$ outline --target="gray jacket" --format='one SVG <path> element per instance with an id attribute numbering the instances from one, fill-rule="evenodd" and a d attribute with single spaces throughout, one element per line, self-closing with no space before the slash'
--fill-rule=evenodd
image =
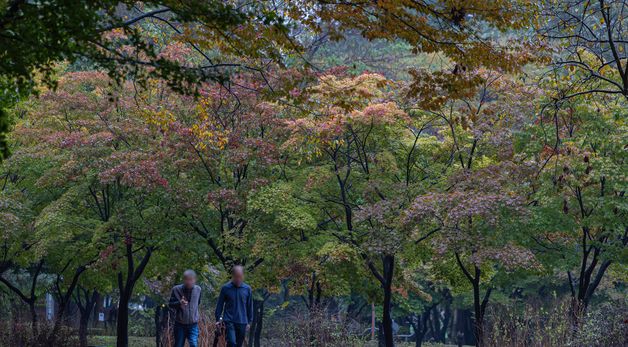
<path id="1" fill-rule="evenodd" d="M 175 310 L 175 321 L 182 324 L 191 324 L 198 323 L 199 319 L 199 310 L 201 295 L 201 288 L 196 284 L 192 289 L 188 289 L 182 284 L 173 287 L 169 303 L 169 307 Z M 181 306 L 181 298 L 185 297 L 188 302 L 186 306 Z"/>

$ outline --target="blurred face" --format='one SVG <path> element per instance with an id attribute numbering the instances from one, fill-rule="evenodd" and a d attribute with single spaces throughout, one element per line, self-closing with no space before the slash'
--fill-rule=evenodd
<path id="1" fill-rule="evenodd" d="M 192 275 L 186 275 L 183 280 L 184 284 L 185 287 L 189 288 L 193 288 L 196 283 L 196 276 Z"/>
<path id="2" fill-rule="evenodd" d="M 242 268 L 241 267 L 237 267 L 233 270 L 232 275 L 232 283 L 236 285 L 236 286 L 240 286 L 244 281 L 244 272 Z"/>

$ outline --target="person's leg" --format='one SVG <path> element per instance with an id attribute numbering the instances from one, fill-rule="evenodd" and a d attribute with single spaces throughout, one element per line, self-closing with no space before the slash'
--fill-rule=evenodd
<path id="1" fill-rule="evenodd" d="M 198 343 L 198 334 L 199 336 L 198 324 L 194 323 L 196 324 L 192 324 L 188 325 L 187 330 L 187 338 L 189 346 L 190 347 L 197 347 Z"/>
<path id="2" fill-rule="evenodd" d="M 185 326 L 182 325 L 176 322 L 173 328 L 174 338 L 174 347 L 184 347 L 186 335 L 186 331 Z"/>
<path id="3" fill-rule="evenodd" d="M 236 331 L 235 324 L 230 322 L 226 322 L 225 324 L 226 332 L 225 331 L 226 337 L 227 347 L 236 347 Z"/>
<path id="4" fill-rule="evenodd" d="M 247 324 L 235 324 L 236 328 L 236 347 L 242 347 L 246 334 L 246 328 Z"/>

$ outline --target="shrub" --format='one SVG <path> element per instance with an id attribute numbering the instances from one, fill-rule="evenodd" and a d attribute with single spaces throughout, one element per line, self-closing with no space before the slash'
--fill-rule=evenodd
<path id="1" fill-rule="evenodd" d="M 206 314 L 201 312 L 199 323 L 199 335 L 198 346 L 213 346 L 214 337 L 216 328 L 215 327 L 215 321 Z M 174 322 L 170 320 L 162 333 L 161 346 L 165 347 L 169 347 L 174 345 L 173 336 L 173 330 Z M 220 340 L 218 346 L 221 347 L 227 346 L 223 336 Z"/>
<path id="2" fill-rule="evenodd" d="M 288 319 L 283 321 L 283 324 L 279 323 L 275 324 L 276 329 L 268 334 L 273 346 L 282 347 L 298 347 L 313 346 L 317 347 L 336 346 L 363 346 L 364 342 L 350 332 L 347 322 L 341 319 L 331 319 L 323 308 L 304 313 L 302 312 L 295 313 Z"/>
<path id="3" fill-rule="evenodd" d="M 624 303 L 604 303 L 590 309 L 577 326 L 573 322 L 570 316 L 571 309 L 570 300 L 557 300 L 549 304 L 527 303 L 518 305 L 512 304 L 497 304 L 490 306 L 487 318 L 486 330 L 486 344 L 492 346 L 516 347 L 523 346 L 624 346 L 628 345 L 628 309 Z"/>
<path id="4" fill-rule="evenodd" d="M 23 347 L 49 347 L 53 326 L 45 322 L 40 323 L 35 331 L 30 323 L 14 321 L 13 322 L 3 321 L 0 324 L 0 346 Z M 56 333 L 54 347 L 73 347 L 79 345 L 78 337 L 75 330 L 68 327 L 62 326 Z"/>

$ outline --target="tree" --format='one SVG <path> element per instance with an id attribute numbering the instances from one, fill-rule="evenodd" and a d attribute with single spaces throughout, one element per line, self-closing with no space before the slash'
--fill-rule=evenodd
<path id="1" fill-rule="evenodd" d="M 36 181 L 42 192 L 53 191 L 58 192 L 38 214 L 35 226 L 42 240 L 41 248 L 47 250 L 46 265 L 57 274 L 56 290 L 61 306 L 59 317 L 63 316 L 64 308 L 77 288 L 79 277 L 88 267 L 97 267 L 101 273 L 115 278 L 120 296 L 117 325 L 118 346 L 128 345 L 128 306 L 137 283 L 157 249 L 172 240 L 169 233 L 176 225 L 170 214 L 165 189 L 167 182 L 161 175 L 158 163 L 160 153 L 153 151 L 160 147 L 154 143 L 160 139 L 146 127 L 144 114 L 137 106 L 137 100 L 143 100 L 147 105 L 152 101 L 149 94 L 133 93 L 132 83 L 126 83 L 121 90 L 112 86 L 104 73 L 79 72 L 64 76 L 59 82 L 59 89 L 42 94 L 42 102 L 34 104 L 32 115 L 15 130 L 21 145 L 12 160 L 23 160 L 35 152 L 39 153 L 37 159 L 50 164 Z M 113 103 L 102 97 L 107 94 L 112 95 Z M 33 190 L 34 198 L 41 198 Z"/>
<path id="2" fill-rule="evenodd" d="M 167 113 L 156 113 L 148 120 L 154 127 L 163 131 L 166 140 L 158 150 L 164 150 L 172 160 L 167 162 L 170 168 L 169 184 L 177 211 L 189 230 L 207 246 L 202 252 L 213 263 L 218 265 L 227 272 L 236 264 L 244 265 L 249 273 L 253 273 L 264 261 L 262 253 L 255 250 L 258 234 L 252 220 L 255 216 L 248 213 L 247 205 L 250 194 L 279 176 L 280 172 L 275 169 L 280 163 L 277 141 L 281 138 L 282 126 L 272 107 L 257 90 L 267 83 L 256 74 L 245 74 L 233 79 L 238 84 L 228 91 L 217 84 L 205 84 L 199 104 L 190 110 L 183 107 L 173 108 Z M 263 300 L 263 296 L 256 296 L 255 307 L 262 307 Z M 261 330 L 254 332 L 258 345 Z M 261 322 L 257 322 L 256 329 L 261 329 Z"/>
<path id="3" fill-rule="evenodd" d="M 355 266 L 354 255 L 345 247 L 338 247 L 337 239 L 325 229 L 325 223 L 316 223 L 321 211 L 302 198 L 304 181 L 310 177 L 306 166 L 303 172 L 290 170 L 290 178 L 262 187 L 251 195 L 247 207 L 255 217 L 251 219 L 257 236 L 254 251 L 264 256 L 265 262 L 262 271 L 267 282 L 272 283 L 276 286 L 277 281 L 281 281 L 293 296 L 298 294 L 309 312 L 315 312 L 323 307 L 325 298 L 349 294 L 351 287 L 347 282 L 363 275 L 360 266 Z M 284 254 L 280 257 L 275 256 L 280 253 Z"/>
<path id="4" fill-rule="evenodd" d="M 28 306 L 33 333 L 37 335 L 39 321 L 36 309 L 37 300 L 41 292 L 40 282 L 43 272 L 44 263 L 41 253 L 34 251 L 41 241 L 34 233 L 33 223 L 37 213 L 37 206 L 34 205 L 30 195 L 26 189 L 33 182 L 32 178 L 24 176 L 19 168 L 20 164 L 3 168 L 3 181 L 0 192 L 0 220 L 2 236 L 2 242 L 0 264 L 0 282 L 8 288 L 10 292 L 18 297 L 20 301 Z M 38 174 L 43 166 L 32 165 L 29 169 Z M 26 160 L 30 164 L 34 164 L 30 161 Z"/>
<path id="5" fill-rule="evenodd" d="M 438 227 L 443 230 L 433 240 L 437 255 L 453 255 L 457 269 L 462 272 L 472 289 L 476 345 L 483 345 L 484 323 L 486 308 L 495 285 L 492 280 L 499 275 L 500 271 L 509 272 L 518 267 L 535 268 L 534 254 L 522 245 L 525 239 L 520 236 L 521 232 L 511 221 L 516 219 L 521 225 L 523 201 L 511 191 L 505 190 L 501 182 L 510 180 L 517 173 L 511 168 L 489 166 L 477 170 L 472 174 L 464 178 L 456 177 L 452 179 L 450 189 L 445 193 L 432 193 L 417 197 L 409 215 L 419 223 L 428 222 L 429 227 Z M 450 279 L 455 286 L 456 280 Z"/>
<path id="6" fill-rule="evenodd" d="M 344 249 L 363 264 L 381 287 L 383 296 L 383 311 L 382 324 L 387 347 L 393 345 L 392 319 L 392 297 L 396 263 L 400 261 L 409 244 L 418 243 L 430 236 L 430 231 L 407 229 L 402 222 L 404 207 L 417 182 L 422 182 L 415 175 L 422 165 L 415 152 L 424 127 L 414 127 L 409 117 L 394 102 L 392 90 L 393 85 L 381 75 L 367 73 L 353 77 L 344 75 L 326 73 L 304 94 L 305 100 L 300 117 L 290 121 L 292 136 L 283 146 L 290 151 L 297 149 L 297 163 L 312 165 L 317 168 L 309 176 L 302 198 L 319 211 L 320 224 L 336 240 L 338 249 Z M 299 157 L 306 157 L 308 162 L 302 162 Z"/>
<path id="7" fill-rule="evenodd" d="M 87 331 L 90 318 L 92 315 L 99 298 L 99 293 L 97 289 L 91 289 L 78 285 L 75 290 L 74 299 L 78 307 L 80 316 L 79 321 L 79 343 L 81 347 L 87 347 Z"/>
<path id="8" fill-rule="evenodd" d="M 107 0 L 71 2 L 60 0 L 37 3 L 21 0 L 10 0 L 0 3 L 0 85 L 3 89 L 0 116 L 0 149 L 6 157 L 6 144 L 3 140 L 7 131 L 8 114 L 5 109 L 12 104 L 5 102 L 13 94 L 25 95 L 37 90 L 38 85 L 55 86 L 55 64 L 61 61 L 79 64 L 92 64 L 107 71 L 109 75 L 120 83 L 132 74 L 136 81 L 143 83 L 149 78 L 162 78 L 172 87 L 193 94 L 201 81 L 226 82 L 230 73 L 240 68 L 261 71 L 258 67 L 250 66 L 238 57 L 266 58 L 277 59 L 279 50 L 288 48 L 283 33 L 286 29 L 280 16 L 263 2 L 243 6 L 221 1 L 151 1 L 145 5 L 130 1 Z M 177 60 L 161 53 L 165 42 L 177 40 L 197 55 L 196 59 Z M 150 35 L 150 28 L 155 28 L 163 34 L 160 38 Z"/>
<path id="9" fill-rule="evenodd" d="M 18 270 L 29 263 L 36 263 L 28 296 L 8 281 L 3 278 L 3 282 L 29 306 L 32 312 L 33 332 L 37 335 L 37 319 L 34 308 L 37 299 L 38 281 L 39 276 L 50 278 L 47 282 L 49 292 L 56 296 L 59 308 L 55 318 L 53 329 L 47 336 L 41 336 L 51 344 L 55 344 L 58 332 L 64 321 L 66 310 L 80 277 L 95 260 L 96 253 L 90 243 L 92 234 L 80 218 L 72 218 L 71 212 L 75 202 L 75 190 L 69 190 L 60 195 L 42 193 L 41 188 L 33 185 L 31 179 L 20 179 L 13 183 L 14 187 L 6 187 L 5 189 L 19 189 L 31 208 L 27 225 L 22 225 L 22 232 L 18 233 L 20 229 L 14 230 L 10 233 L 20 238 L 6 238 L 19 246 L 5 249 L 7 258 L 13 251 L 14 259 L 6 258 L 6 266 L 14 267 Z M 24 219 L 15 219 L 12 224 L 25 223 Z M 19 210 L 17 201 L 11 210 Z M 18 155 L 15 159 L 19 162 L 22 158 Z M 9 160 L 8 165 L 14 165 L 13 160 Z M 22 211 L 21 218 L 26 217 Z M 13 213 L 14 218 L 18 217 Z"/>
<path id="10" fill-rule="evenodd" d="M 97 262 L 99 251 L 98 245 L 93 243 L 95 223 L 88 210 L 81 203 L 84 197 L 80 186 L 65 186 L 65 190 L 48 201 L 38 213 L 34 221 L 34 236 L 39 240 L 33 251 L 35 255 L 40 255 L 44 266 L 43 271 L 52 279 L 48 290 L 55 298 L 58 305 L 53 327 L 47 339 L 48 343 L 53 345 L 57 343 L 58 334 L 65 321 L 66 315 L 81 278 Z M 30 194 L 32 199 L 40 199 L 45 195 L 41 192 L 53 187 L 44 185 L 37 187 L 30 187 Z M 18 158 L 25 153 L 17 153 Z"/>
<path id="11" fill-rule="evenodd" d="M 570 81 L 563 86 L 564 90 L 561 97 L 568 98 L 589 94 L 607 94 L 622 95 L 628 98 L 628 69 L 627 56 L 628 42 L 624 39 L 627 35 L 625 29 L 628 22 L 624 13 L 628 4 L 623 0 L 604 0 L 592 1 L 571 0 L 567 1 L 547 1 L 542 4 L 539 33 L 546 40 L 552 51 L 556 53 L 552 63 L 560 76 L 572 76 Z"/>
<path id="12" fill-rule="evenodd" d="M 622 157 L 625 130 L 621 122 L 624 112 L 624 105 L 621 101 L 616 104 L 606 102 L 610 95 L 571 99 L 554 107 L 547 107 L 531 130 L 529 153 L 537 165 L 538 185 L 532 198 L 538 235 L 535 239 L 539 254 L 559 271 L 566 273 L 573 303 L 572 310 L 573 321 L 577 325 L 590 303 L 612 264 L 623 264 L 624 259 L 619 255 L 625 250 L 628 240 L 626 236 L 625 212 L 621 202 L 626 191 L 620 178 L 624 163 Z M 547 132 L 548 127 L 553 130 L 551 137 Z"/>
<path id="13" fill-rule="evenodd" d="M 444 137 L 443 145 L 450 148 L 448 173 L 429 193 L 418 195 L 407 213 L 411 223 L 416 222 L 424 228 L 442 230 L 434 239 L 436 253 L 453 255 L 457 266 L 471 286 L 473 295 L 476 345 L 483 345 L 483 339 L 485 311 L 492 291 L 491 280 L 499 270 L 510 270 L 516 267 L 531 266 L 534 258 L 532 253 L 523 246 L 523 238 L 517 237 L 517 226 L 508 221 L 517 220 L 520 226 L 525 219 L 525 184 L 529 179 L 530 167 L 515 156 L 514 144 L 516 131 L 528 124 L 529 110 L 537 90 L 529 87 L 514 78 L 498 72 L 480 69 L 461 74 L 464 81 L 477 80 L 482 81 L 478 86 L 474 83 L 461 84 L 441 95 L 417 94 L 426 97 L 417 99 L 419 105 L 438 118 L 434 130 Z M 480 292 L 483 280 L 488 285 L 483 296 Z"/>
<path id="14" fill-rule="evenodd" d="M 442 52 L 454 61 L 471 69 L 476 68 L 485 63 L 491 66 L 508 65 L 502 54 L 506 52 L 500 42 L 492 41 L 476 34 L 480 32 L 503 31 L 509 29 L 519 29 L 529 24 L 531 5 L 525 2 L 502 0 L 490 3 L 472 4 L 438 1 L 430 3 L 418 2 L 393 1 L 386 3 L 375 3 L 367 1 L 349 2 L 332 2 L 320 1 L 314 7 L 324 20 L 335 20 L 343 24 L 340 30 L 357 29 L 369 39 L 381 38 L 405 41 L 411 45 L 416 52 Z M 477 54 L 483 49 L 483 54 Z"/>

